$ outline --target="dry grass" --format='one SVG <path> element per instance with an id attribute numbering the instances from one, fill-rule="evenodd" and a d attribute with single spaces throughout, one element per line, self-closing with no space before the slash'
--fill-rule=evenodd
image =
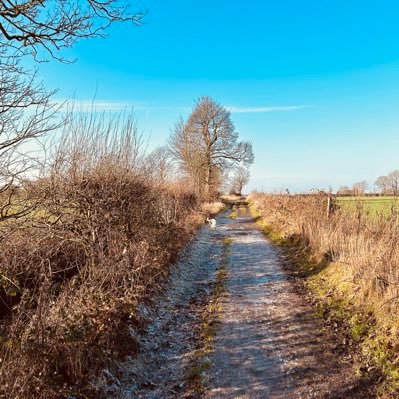
<path id="1" fill-rule="evenodd" d="M 364 357 L 362 361 L 367 363 L 367 370 L 377 366 L 386 377 L 385 389 L 395 396 L 399 386 L 399 362 L 394 348 L 399 347 L 398 335 L 399 331 L 399 227 L 397 212 L 392 212 L 389 218 L 385 216 L 378 219 L 369 217 L 360 207 L 356 210 L 336 209 L 328 218 L 326 213 L 327 197 L 323 194 L 310 196 L 268 195 L 253 194 L 250 199 L 268 227 L 269 232 L 278 231 L 274 235 L 275 241 L 285 244 L 290 243 L 296 245 L 296 256 L 307 255 L 311 265 L 303 265 L 303 270 L 309 277 L 311 286 L 323 296 L 334 299 L 350 310 L 349 315 L 361 315 L 355 319 L 351 316 L 348 321 L 353 331 L 353 338 L 358 339 L 362 338 Z"/>
<path id="2" fill-rule="evenodd" d="M 225 208 L 225 204 L 221 203 L 223 202 L 216 201 L 212 202 L 206 202 L 201 205 L 201 211 L 205 214 L 211 215 L 215 215 Z"/>
<path id="3" fill-rule="evenodd" d="M 239 202 L 245 200 L 246 197 L 245 196 L 241 196 L 234 194 L 227 194 L 229 195 L 225 195 L 221 196 L 222 201 L 225 201 L 223 202 L 234 204 L 235 202 Z"/>

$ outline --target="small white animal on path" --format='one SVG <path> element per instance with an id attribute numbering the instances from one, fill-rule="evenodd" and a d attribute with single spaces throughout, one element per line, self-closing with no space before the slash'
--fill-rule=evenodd
<path id="1" fill-rule="evenodd" d="M 209 224 L 212 231 L 213 230 L 216 228 L 216 220 L 212 218 L 211 220 L 208 216 L 206 219 L 206 220 Z"/>

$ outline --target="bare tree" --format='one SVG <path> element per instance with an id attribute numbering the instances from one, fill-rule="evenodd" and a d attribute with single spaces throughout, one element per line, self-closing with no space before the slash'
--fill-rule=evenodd
<path id="1" fill-rule="evenodd" d="M 229 111 L 210 97 L 202 97 L 197 100 L 193 110 L 187 121 L 180 120 L 177 125 L 169 141 L 169 148 L 182 167 L 197 183 L 206 198 L 210 196 L 216 191 L 216 176 L 241 162 L 245 165 L 252 164 L 254 159 L 251 142 L 238 142 L 238 134 L 231 119 Z"/>
<path id="2" fill-rule="evenodd" d="M 399 193 L 399 170 L 395 170 L 391 172 L 387 175 L 390 185 L 391 191 L 394 196 L 397 196 Z"/>
<path id="3" fill-rule="evenodd" d="M 352 194 L 352 190 L 348 187 L 350 186 L 345 185 L 341 185 L 337 191 L 337 194 L 340 195 L 348 195 Z"/>
<path id="4" fill-rule="evenodd" d="M 381 194 L 386 194 L 384 195 L 391 193 L 391 189 L 390 178 L 389 180 L 388 176 L 381 176 L 377 178 L 378 179 L 374 183 L 377 189 Z"/>
<path id="5" fill-rule="evenodd" d="M 24 206 L 22 206 L 20 193 L 18 189 L 27 177 L 32 177 L 33 170 L 41 163 L 37 153 L 41 146 L 33 144 L 46 133 L 55 129 L 60 124 L 55 119 L 57 108 L 50 99 L 53 92 L 48 92 L 41 83 L 36 83 L 35 72 L 26 71 L 21 67 L 19 57 L 8 57 L 6 49 L 0 45 L 0 197 L 0 220 L 25 216 L 35 205 L 33 201 L 24 201 Z"/>
<path id="6" fill-rule="evenodd" d="M 232 177 L 232 192 L 241 195 L 243 187 L 247 184 L 248 184 L 250 177 L 250 173 L 248 169 L 244 167 L 239 167 L 235 169 L 235 170 Z"/>
<path id="7" fill-rule="evenodd" d="M 156 149 L 148 155 L 146 165 L 148 171 L 148 175 L 152 177 L 155 183 L 162 185 L 173 179 L 172 178 L 173 172 L 174 171 L 173 164 L 170 153 L 166 146 L 161 146 Z"/>
<path id="8" fill-rule="evenodd" d="M 191 179 L 191 184 L 195 191 L 199 194 L 203 183 L 204 169 L 204 160 L 203 155 L 200 150 L 201 142 L 197 136 L 190 134 L 190 132 L 187 125 L 181 117 L 176 124 L 169 139 L 168 145 L 168 149 L 172 157 L 177 161 L 182 172 Z"/>
<path id="9" fill-rule="evenodd" d="M 375 185 L 379 191 L 383 194 L 388 194 L 396 196 L 399 194 L 399 170 L 394 170 L 391 172 L 386 176 L 382 176 L 378 177 L 375 183 Z"/>
<path id="10" fill-rule="evenodd" d="M 362 181 L 355 183 L 352 187 L 352 191 L 354 195 L 360 195 L 364 194 L 368 187 L 368 185 L 366 181 Z"/>

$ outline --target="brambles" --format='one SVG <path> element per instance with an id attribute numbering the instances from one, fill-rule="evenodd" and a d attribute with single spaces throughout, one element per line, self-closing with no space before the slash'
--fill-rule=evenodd
<path id="1" fill-rule="evenodd" d="M 149 171 L 145 153 L 141 150 L 140 139 L 131 116 L 109 121 L 102 116 L 88 115 L 72 115 L 58 146 L 54 149 L 51 161 L 42 172 L 42 177 L 19 189 L 18 199 L 36 205 L 22 217 L 5 221 L 0 226 L 3 249 L 0 259 L 0 296 L 2 300 L 0 319 L 0 396 L 13 399 L 32 398 L 55 398 L 73 393 L 75 385 L 85 381 L 116 357 L 138 349 L 134 333 L 145 322 L 144 317 L 136 312 L 137 305 L 149 299 L 159 288 L 168 271 L 168 266 L 191 234 L 197 220 L 192 217 L 199 205 L 197 197 L 177 183 L 165 182 L 161 185 Z"/>

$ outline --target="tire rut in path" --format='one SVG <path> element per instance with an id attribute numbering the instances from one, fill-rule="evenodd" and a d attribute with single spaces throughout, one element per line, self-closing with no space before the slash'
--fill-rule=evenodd
<path id="1" fill-rule="evenodd" d="M 289 277 L 283 270 L 283 264 L 279 250 L 263 237 L 249 213 L 240 211 L 235 221 L 227 226 L 227 234 L 231 239 L 229 263 L 229 274 L 226 285 L 227 291 L 222 301 L 222 309 L 219 319 L 219 328 L 214 340 L 214 351 L 211 357 L 212 366 L 205 375 L 204 382 L 206 390 L 205 399 L 269 398 L 273 399 L 308 398 L 365 398 L 364 394 L 357 393 L 357 382 L 350 361 L 336 355 L 334 340 L 330 340 L 329 333 L 323 327 L 322 321 L 314 316 L 314 310 L 298 293 Z"/>

